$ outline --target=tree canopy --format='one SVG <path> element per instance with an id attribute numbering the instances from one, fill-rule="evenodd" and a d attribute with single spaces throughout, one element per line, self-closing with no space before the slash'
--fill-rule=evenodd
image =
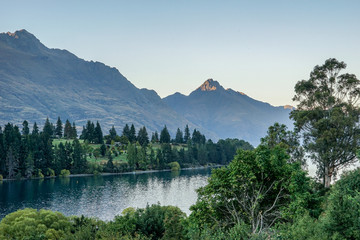
<path id="1" fill-rule="evenodd" d="M 344 167 L 356 161 L 356 152 L 360 137 L 359 120 L 360 109 L 357 104 L 360 96 L 360 82 L 354 74 L 345 73 L 340 75 L 340 71 L 346 68 L 346 64 L 332 58 L 325 61 L 323 65 L 314 67 L 309 79 L 300 81 L 296 84 L 295 89 L 296 94 L 293 100 L 298 102 L 298 106 L 291 114 L 291 118 L 295 120 L 295 124 L 297 131 L 302 132 L 304 139 L 304 145 L 305 149 L 318 168 L 318 176 L 323 179 L 324 186 L 329 187 L 332 178 L 340 168 Z"/>

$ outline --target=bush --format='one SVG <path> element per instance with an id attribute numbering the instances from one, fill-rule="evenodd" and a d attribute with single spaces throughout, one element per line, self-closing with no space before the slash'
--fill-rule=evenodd
<path id="1" fill-rule="evenodd" d="M 42 210 L 38 211 L 35 209 L 28 209 L 22 209 L 7 215 L 0 223 L 0 239 L 62 239 L 71 232 L 71 224 L 69 220 L 65 216 L 58 212 L 53 212 L 49 210 Z"/>
<path id="2" fill-rule="evenodd" d="M 70 171 L 66 169 L 62 169 L 59 176 L 62 177 L 68 177 L 70 175 Z"/>
<path id="3" fill-rule="evenodd" d="M 55 171 L 53 169 L 49 168 L 47 170 L 47 176 L 54 177 L 55 175 Z"/>
<path id="4" fill-rule="evenodd" d="M 0 173 L 0 181 L 4 180 L 3 179 L 3 177 Z"/>
<path id="5" fill-rule="evenodd" d="M 171 169 L 171 171 L 179 171 L 181 169 L 179 163 L 177 162 L 172 162 L 168 164 Z"/>
<path id="6" fill-rule="evenodd" d="M 332 237 L 337 236 L 341 236 L 345 239 L 360 239 L 360 172 L 360 168 L 348 172 L 343 175 L 340 180 L 336 182 L 332 188 L 328 199 L 328 203 L 323 219 L 325 231 L 326 232 L 330 233 Z"/>
<path id="7" fill-rule="evenodd" d="M 37 173 L 37 177 L 42 178 L 44 178 L 44 174 L 43 176 L 41 169 L 38 169 Z"/>

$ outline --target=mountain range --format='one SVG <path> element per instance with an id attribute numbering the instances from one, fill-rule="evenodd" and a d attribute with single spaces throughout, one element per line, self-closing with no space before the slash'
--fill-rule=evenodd
<path id="1" fill-rule="evenodd" d="M 64 120 L 75 121 L 78 127 L 84 125 L 87 120 L 98 121 L 102 124 L 104 134 L 113 124 L 120 134 L 125 123 L 133 123 L 137 127 L 146 126 L 150 132 L 155 130 L 160 131 L 165 124 L 173 135 L 178 127 L 183 128 L 187 123 L 191 129 L 196 128 L 215 141 L 220 138 L 238 138 L 246 140 L 255 145 L 259 144 L 259 139 L 265 135 L 268 127 L 275 122 L 279 122 L 292 125 L 288 117 L 290 110 L 283 107 L 274 107 L 269 104 L 255 100 L 240 92 L 229 89 L 225 89 L 216 81 L 210 79 L 205 82 L 188 96 L 176 93 L 163 99 L 153 90 L 143 89 L 138 89 L 116 69 L 99 62 L 86 61 L 65 50 L 47 48 L 32 34 L 23 29 L 12 33 L 0 33 L 0 124 L 4 126 L 8 121 L 18 125 L 25 119 L 31 122 L 36 122 L 41 125 L 48 116 L 54 123 L 59 115 Z"/>

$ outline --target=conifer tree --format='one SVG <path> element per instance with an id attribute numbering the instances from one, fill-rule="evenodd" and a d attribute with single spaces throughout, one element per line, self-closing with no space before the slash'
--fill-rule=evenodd
<path id="1" fill-rule="evenodd" d="M 29 135 L 30 129 L 29 131 L 28 122 L 25 120 L 24 119 L 22 126 L 23 124 L 22 134 L 25 136 Z"/>
<path id="2" fill-rule="evenodd" d="M 136 131 L 134 125 L 132 124 L 130 128 L 129 136 L 128 138 L 131 143 L 135 143 L 137 139 L 136 138 Z"/>
<path id="3" fill-rule="evenodd" d="M 190 139 L 190 131 L 188 125 L 186 125 L 184 132 L 184 142 L 187 143 Z"/>
<path id="4" fill-rule="evenodd" d="M 66 139 L 70 139 L 71 137 L 71 125 L 69 120 L 67 119 L 65 124 L 64 131 L 64 136 Z"/>
<path id="5" fill-rule="evenodd" d="M 178 128 L 176 133 L 175 142 L 180 144 L 183 143 L 184 139 L 183 141 L 183 135 L 182 131 Z"/>
<path id="6" fill-rule="evenodd" d="M 62 122 L 60 118 L 61 117 L 58 117 L 55 130 L 55 135 L 60 138 L 62 137 L 63 133 L 63 129 Z"/>
<path id="7" fill-rule="evenodd" d="M 170 143 L 170 135 L 167 129 L 166 124 L 160 134 L 160 143 Z"/>

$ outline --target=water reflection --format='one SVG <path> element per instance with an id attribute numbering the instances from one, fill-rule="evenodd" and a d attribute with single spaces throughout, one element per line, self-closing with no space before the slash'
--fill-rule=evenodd
<path id="1" fill-rule="evenodd" d="M 29 207 L 34 208 L 45 208 L 64 213 L 66 215 L 79 215 L 83 214 L 87 216 L 97 217 L 103 220 L 112 220 L 114 216 L 120 214 L 126 207 L 145 207 L 147 203 L 152 204 L 159 202 L 163 205 L 172 205 L 177 206 L 189 215 L 189 207 L 195 203 L 197 197 L 195 189 L 205 185 L 210 174 L 211 169 L 199 169 L 174 172 L 164 172 L 107 176 L 78 177 L 37 180 L 11 181 L 0 184 L 0 218 L 2 218 L 7 214 L 21 208 Z"/>

